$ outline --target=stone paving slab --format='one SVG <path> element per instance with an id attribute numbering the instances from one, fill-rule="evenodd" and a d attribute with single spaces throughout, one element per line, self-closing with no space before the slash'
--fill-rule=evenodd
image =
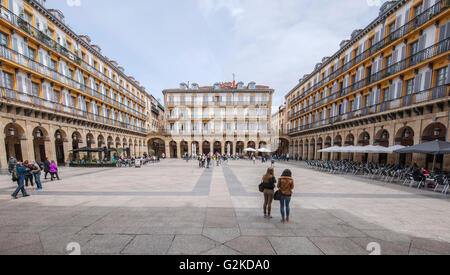
<path id="1" fill-rule="evenodd" d="M 413 189 L 403 186 L 390 186 L 359 178 L 328 174 L 305 169 L 298 163 L 277 163 L 275 172 L 278 177 L 286 167 L 292 170 L 296 186 L 291 205 L 291 223 L 280 224 L 279 202 L 273 203 L 271 220 L 265 219 L 262 212 L 263 198 L 257 187 L 268 166 L 264 164 L 245 161 L 231 161 L 226 165 L 206 170 L 198 168 L 196 162 L 185 163 L 179 160 L 165 160 L 158 164 L 138 169 L 81 169 L 63 168 L 61 172 L 63 180 L 56 182 L 44 181 L 44 191 L 39 192 L 29 189 L 31 197 L 13 200 L 9 197 L 15 187 L 7 176 L 0 176 L 0 254 L 68 254 L 66 247 L 69 242 L 79 242 L 83 254 L 182 254 L 189 255 L 208 254 L 212 255 L 235 254 L 253 255 L 268 254 L 361 254 L 368 255 L 367 245 L 372 242 L 380 243 L 382 254 L 402 255 L 409 254 L 450 254 L 450 248 L 450 199 L 427 191 Z"/>

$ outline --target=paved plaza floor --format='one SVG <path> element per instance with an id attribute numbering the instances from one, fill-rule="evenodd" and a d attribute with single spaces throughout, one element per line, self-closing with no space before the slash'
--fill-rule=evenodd
<path id="1" fill-rule="evenodd" d="M 0 176 L 0 254 L 68 254 L 67 245 L 72 242 L 79 243 L 82 254 L 141 254 L 152 255 L 169 254 L 200 255 L 263 255 L 368 254 L 367 245 L 374 242 L 380 245 L 381 254 L 450 254 L 450 198 L 442 195 L 395 185 L 386 185 L 355 177 L 328 174 L 305 169 L 302 163 L 277 163 L 275 170 L 278 177 L 286 167 L 292 169 L 296 186 L 291 208 L 291 223 L 280 224 L 279 203 L 274 201 L 273 220 L 264 219 L 262 211 L 263 198 L 256 188 L 268 166 L 260 163 L 255 165 L 248 161 L 230 161 L 222 166 L 209 169 L 199 169 L 197 161 L 165 160 L 160 163 L 141 168 L 89 169 L 66 168 L 61 170 L 62 181 L 44 182 L 44 192 L 29 191 L 33 196 L 14 200 L 9 197 L 15 187 L 8 176 Z"/>

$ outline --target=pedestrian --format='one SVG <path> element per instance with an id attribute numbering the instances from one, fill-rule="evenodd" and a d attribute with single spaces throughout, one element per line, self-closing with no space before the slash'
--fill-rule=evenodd
<path id="1" fill-rule="evenodd" d="M 211 155 L 209 154 L 208 154 L 207 158 L 206 162 L 207 160 L 207 168 L 210 168 L 211 159 Z"/>
<path id="2" fill-rule="evenodd" d="M 31 162 L 30 166 L 31 172 L 34 177 L 36 184 L 37 187 L 36 191 L 41 191 L 42 189 L 42 184 L 40 180 L 41 172 L 41 168 L 37 163 L 33 162 Z"/>
<path id="3" fill-rule="evenodd" d="M 32 168 L 30 167 L 30 163 L 27 159 L 27 161 L 25 161 L 23 165 L 27 170 L 25 172 L 25 186 L 28 187 L 30 182 L 32 187 L 34 187 L 33 176 L 33 174 L 31 172 Z"/>
<path id="4" fill-rule="evenodd" d="M 280 207 L 282 219 L 281 221 L 282 223 L 289 222 L 290 212 L 290 205 L 291 197 L 293 193 L 294 185 L 294 181 L 292 177 L 292 172 L 288 169 L 286 169 L 282 174 L 278 182 L 277 188 L 278 188 L 281 194 Z"/>
<path id="5" fill-rule="evenodd" d="M 13 174 L 13 179 L 17 178 L 18 187 L 17 188 L 11 196 L 15 199 L 17 199 L 17 196 L 20 191 L 22 192 L 23 197 L 27 197 L 29 196 L 26 191 L 24 185 L 24 183 L 26 168 L 23 167 L 21 162 L 17 162 L 16 168 L 14 170 L 12 174 Z"/>
<path id="6" fill-rule="evenodd" d="M 271 161 L 271 168 L 274 168 L 275 164 L 275 158 L 276 157 L 272 156 Z"/>
<path id="7" fill-rule="evenodd" d="M 264 213 L 264 217 L 270 219 L 272 218 L 271 214 L 272 204 L 274 197 L 274 191 L 276 182 L 277 182 L 275 177 L 274 176 L 274 170 L 273 168 L 269 168 L 264 176 L 262 180 L 262 185 L 264 189 L 263 194 L 264 192 L 264 203 L 263 207 Z"/>
<path id="8" fill-rule="evenodd" d="M 8 170 L 11 175 L 13 171 L 16 167 L 18 161 L 17 160 L 17 159 L 11 156 L 8 162 Z"/>
<path id="9" fill-rule="evenodd" d="M 50 170 L 51 180 L 52 182 L 55 178 L 56 177 L 59 181 L 60 179 L 58 173 L 58 167 L 56 163 L 52 160 L 50 164 Z"/>
<path id="10" fill-rule="evenodd" d="M 252 161 L 253 159 L 253 164 L 256 165 L 256 158 L 253 154 Z"/>
<path id="11" fill-rule="evenodd" d="M 48 159 L 49 158 L 45 158 L 44 165 L 44 174 L 45 172 L 44 178 L 47 179 L 47 176 L 50 172 L 50 163 Z"/>

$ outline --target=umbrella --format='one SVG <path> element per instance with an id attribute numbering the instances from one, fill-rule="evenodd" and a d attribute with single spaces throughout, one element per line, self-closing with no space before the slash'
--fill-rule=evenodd
<path id="1" fill-rule="evenodd" d="M 243 150 L 246 152 L 257 152 L 255 149 L 251 148 L 247 148 Z"/>
<path id="2" fill-rule="evenodd" d="M 394 151 L 394 153 L 405 154 L 412 153 L 427 154 L 434 155 L 433 166 L 433 171 L 434 171 L 436 159 L 436 155 L 449 154 L 450 154 L 450 143 L 437 140 L 436 141 L 424 143 L 413 146 L 398 150 Z"/>
<path id="3" fill-rule="evenodd" d="M 259 150 L 258 148 L 258 152 L 265 153 L 270 153 L 272 152 L 268 149 L 264 148 L 260 148 Z"/>
<path id="4" fill-rule="evenodd" d="M 385 149 L 382 153 L 393 154 L 394 152 L 395 151 L 400 150 L 406 148 L 405 146 L 397 145 L 395 146 L 393 146 L 386 148 Z"/>
<path id="5" fill-rule="evenodd" d="M 394 151 L 394 153 L 398 153 L 402 154 L 409 153 L 418 153 L 435 155 L 446 154 L 450 154 L 450 143 L 446 142 L 438 141 L 439 140 L 431 142 L 424 143 L 409 147 Z"/>
<path id="6" fill-rule="evenodd" d="M 320 153 L 321 152 L 340 152 L 340 151 L 342 147 L 334 146 L 335 147 L 331 147 L 317 151 Z"/>

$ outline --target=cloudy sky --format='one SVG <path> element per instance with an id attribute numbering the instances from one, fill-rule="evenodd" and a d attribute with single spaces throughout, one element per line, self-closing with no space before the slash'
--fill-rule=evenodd
<path id="1" fill-rule="evenodd" d="M 95 44 L 101 46 L 103 54 L 117 61 L 124 67 L 127 74 L 135 77 L 151 93 L 157 98 L 163 98 L 161 91 L 167 88 L 177 88 L 180 82 L 195 82 L 202 86 L 211 85 L 215 82 L 231 81 L 234 72 L 237 79 L 247 83 L 251 81 L 270 86 L 276 90 L 274 101 L 275 107 L 283 103 L 285 94 L 291 90 L 303 75 L 311 72 L 315 64 L 325 56 L 329 56 L 338 50 L 340 41 L 349 38 L 353 30 L 367 26 L 378 14 L 381 0 L 128 0 L 47 0 L 46 7 L 59 9 L 65 14 L 66 22 L 76 33 L 89 35 Z"/>

